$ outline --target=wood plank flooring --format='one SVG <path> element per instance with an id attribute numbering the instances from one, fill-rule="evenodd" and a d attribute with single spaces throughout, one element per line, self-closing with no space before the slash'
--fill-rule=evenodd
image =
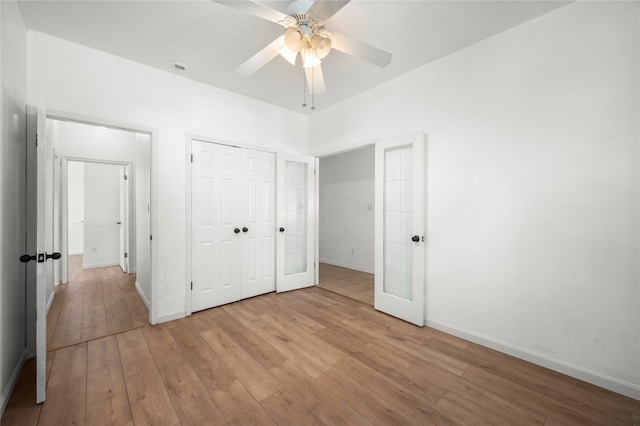
<path id="1" fill-rule="evenodd" d="M 52 350 L 141 327 L 149 323 L 149 315 L 146 306 L 135 289 L 135 275 L 123 273 L 119 266 L 86 269 L 82 269 L 82 255 L 69 256 L 69 283 L 56 286 L 54 300 L 47 317 L 47 350 Z"/>
<path id="2" fill-rule="evenodd" d="M 361 302 L 374 307 L 374 275 L 372 274 L 332 265 L 324 263 L 320 263 L 319 280 L 319 286 L 325 289 Z"/>
<path id="3" fill-rule="evenodd" d="M 425 327 L 419 328 L 378 312 L 361 303 L 316 287 L 280 294 L 273 293 L 197 313 L 189 317 L 159 325 L 142 327 L 51 351 L 47 401 L 40 406 L 33 405 L 33 361 L 28 362 L 2 420 L 2 426 L 21 425 L 108 424 L 225 425 L 336 425 L 448 424 L 465 425 L 638 425 L 640 402 Z"/>

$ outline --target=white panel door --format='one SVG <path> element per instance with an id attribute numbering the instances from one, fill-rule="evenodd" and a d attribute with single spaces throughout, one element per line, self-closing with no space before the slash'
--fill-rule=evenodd
<path id="1" fill-rule="evenodd" d="M 238 149 L 241 153 L 242 169 L 242 187 L 240 193 L 241 198 L 242 254 L 241 298 L 246 298 L 270 292 L 275 290 L 275 166 L 275 154 L 247 149 Z"/>
<path id="2" fill-rule="evenodd" d="M 128 243 L 129 239 L 128 224 L 129 210 L 128 201 L 129 197 L 128 172 L 128 166 L 121 166 L 120 171 L 120 188 L 119 217 L 118 224 L 120 227 L 119 231 L 120 247 L 120 265 L 123 272 L 128 274 L 129 270 L 129 263 L 128 258 L 129 250 Z"/>
<path id="3" fill-rule="evenodd" d="M 35 297 L 35 303 L 28 306 L 35 306 L 35 323 L 31 323 L 35 329 L 36 379 L 36 403 L 44 402 L 46 398 L 46 323 L 47 287 L 53 288 L 53 266 L 50 259 L 60 259 L 60 253 L 53 253 L 51 237 L 54 223 L 47 217 L 53 215 L 53 180 L 51 179 L 53 171 L 53 148 L 46 138 L 46 115 L 41 109 L 36 112 L 30 110 L 27 117 L 28 123 L 28 150 L 27 206 L 35 211 L 35 215 L 29 214 L 28 225 L 28 247 L 29 253 L 21 257 L 21 261 L 29 263 L 27 273 L 29 286 L 35 285 L 35 291 L 29 289 L 28 298 Z M 35 269 L 30 265 L 31 260 L 35 262 Z M 29 335 L 34 336 L 30 330 Z"/>
<path id="4" fill-rule="evenodd" d="M 302 288 L 314 285 L 315 274 L 314 269 L 315 231 L 315 186 L 314 171 L 315 159 L 311 157 L 296 156 L 285 154 L 277 154 L 277 224 L 278 229 L 277 250 L 277 291 L 279 292 Z"/>
<path id="5" fill-rule="evenodd" d="M 242 156 L 241 149 L 194 140 L 192 144 L 193 163 L 192 172 L 192 312 L 232 302 L 241 299 L 241 249 L 242 227 L 240 211 L 239 195 L 242 188 L 241 182 Z"/>
<path id="6" fill-rule="evenodd" d="M 376 309 L 420 326 L 424 324 L 424 200 L 424 171 L 425 163 L 423 134 L 420 133 L 406 137 L 377 143 L 375 150 L 375 287 L 374 305 Z"/>

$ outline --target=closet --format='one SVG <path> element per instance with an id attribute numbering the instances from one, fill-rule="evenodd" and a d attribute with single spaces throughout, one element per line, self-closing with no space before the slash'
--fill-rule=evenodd
<path id="1" fill-rule="evenodd" d="M 266 293 L 275 290 L 276 243 L 275 200 L 276 154 L 196 140 L 192 140 L 191 200 L 192 266 L 191 312 L 197 311 Z"/>

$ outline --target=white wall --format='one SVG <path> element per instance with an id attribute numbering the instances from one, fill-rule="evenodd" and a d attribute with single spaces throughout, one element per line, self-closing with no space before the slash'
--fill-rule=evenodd
<path id="1" fill-rule="evenodd" d="M 319 258 L 322 262 L 370 273 L 374 273 L 374 185 L 375 151 L 373 145 L 368 147 L 320 159 L 319 190 Z"/>
<path id="2" fill-rule="evenodd" d="M 67 166 L 67 175 L 68 187 L 67 198 L 68 208 L 67 213 L 68 229 L 68 254 L 71 255 L 83 254 L 84 235 L 84 162 L 70 161 Z"/>
<path id="3" fill-rule="evenodd" d="M 89 268 L 118 265 L 120 264 L 120 226 L 116 223 L 120 221 L 120 174 L 122 165 L 84 162 L 84 225 L 83 268 Z"/>
<path id="4" fill-rule="evenodd" d="M 0 269 L 1 273 L 0 290 L 0 418 L 3 413 L 19 374 L 25 355 L 25 337 L 26 333 L 25 314 L 25 266 L 18 261 L 19 256 L 25 253 L 25 200 L 26 184 L 25 180 L 26 154 L 26 30 L 16 1 L 1 1 L 0 6 L 0 188 Z"/>
<path id="5" fill-rule="evenodd" d="M 486 40 L 312 116 L 309 129 L 311 152 L 323 152 L 365 141 L 424 130 L 428 137 L 427 194 L 427 276 L 426 317 L 429 324 L 640 398 L 640 313 L 638 197 L 639 112 L 639 43 L 637 2 L 576 2 Z"/>
<path id="6" fill-rule="evenodd" d="M 186 287 L 186 220 L 185 216 L 186 156 L 186 139 L 188 134 L 200 135 L 241 144 L 294 153 L 307 153 L 307 117 L 235 94 L 37 32 L 31 30 L 28 35 L 27 98 L 30 103 L 36 103 L 38 96 L 43 96 L 50 112 L 54 110 L 153 130 L 152 141 L 152 278 L 154 282 L 152 320 L 163 321 L 184 316 Z"/>

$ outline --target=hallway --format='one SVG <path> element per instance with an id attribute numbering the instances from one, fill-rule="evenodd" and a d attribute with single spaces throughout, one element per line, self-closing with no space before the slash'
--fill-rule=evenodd
<path id="1" fill-rule="evenodd" d="M 117 266 L 88 269 L 82 269 L 82 255 L 69 256 L 69 283 L 60 285 L 55 288 L 55 297 L 47 317 L 47 349 L 50 351 L 144 326 L 149 323 L 149 314 L 135 287 L 136 274 L 126 274 Z"/>

